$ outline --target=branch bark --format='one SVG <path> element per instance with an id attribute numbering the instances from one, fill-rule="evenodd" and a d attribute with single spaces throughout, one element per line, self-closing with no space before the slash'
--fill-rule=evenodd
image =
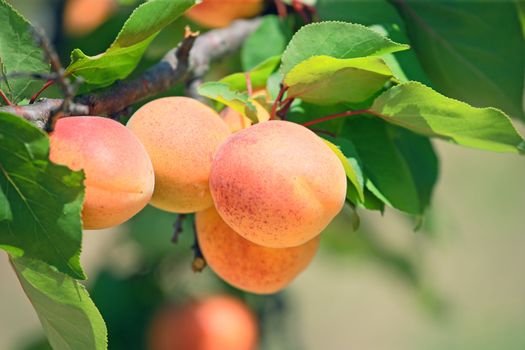
<path id="1" fill-rule="evenodd" d="M 168 52 L 160 62 L 153 66 L 137 77 L 120 81 L 108 88 L 75 97 L 66 112 L 67 115 L 85 115 L 108 116 L 118 113 L 133 104 L 167 90 L 176 84 L 185 81 L 187 82 L 188 94 L 195 97 L 196 89 L 209 69 L 211 63 L 239 49 L 246 38 L 260 26 L 261 18 L 257 18 L 249 20 L 236 20 L 228 28 L 212 30 L 198 37 L 190 36 L 183 40 L 178 47 Z M 39 127 L 43 128 L 54 111 L 62 105 L 63 99 L 44 99 L 31 105 L 0 107 L 0 112 L 6 112 L 18 115 L 34 123 Z"/>

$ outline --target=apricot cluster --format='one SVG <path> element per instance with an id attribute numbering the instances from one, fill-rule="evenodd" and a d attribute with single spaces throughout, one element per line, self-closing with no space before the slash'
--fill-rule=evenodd
<path id="1" fill-rule="evenodd" d="M 322 139 L 306 128 L 292 122 L 277 120 L 265 121 L 268 112 L 260 113 L 262 121 L 253 125 L 240 114 L 233 118 L 222 118 L 217 112 L 197 100 L 185 97 L 167 97 L 152 101 L 139 108 L 130 119 L 126 127 L 110 119 L 97 117 L 61 118 L 51 136 L 51 160 L 86 172 L 86 195 L 82 215 L 85 229 L 97 229 L 117 225 L 132 217 L 148 203 L 163 210 L 178 213 L 195 213 L 197 236 L 202 251 L 210 267 L 223 279 L 235 287 L 256 293 L 273 293 L 287 286 L 312 260 L 319 245 L 320 233 L 341 209 L 345 201 L 346 177 L 342 164 Z M 240 118 L 245 122 L 242 126 L 237 122 Z"/>

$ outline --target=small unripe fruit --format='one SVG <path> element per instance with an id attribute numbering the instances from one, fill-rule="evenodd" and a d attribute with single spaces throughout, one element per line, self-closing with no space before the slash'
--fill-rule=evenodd
<path id="1" fill-rule="evenodd" d="M 297 246 L 310 240 L 320 233 L 343 207 L 346 194 L 346 177 L 344 169 L 340 161 L 330 148 L 316 135 L 306 128 L 295 123 L 284 121 L 269 121 L 257 124 L 234 134 L 225 141 L 218 150 L 214 158 L 210 178 L 210 188 L 217 211 L 227 224 L 243 237 L 259 245 L 276 248 Z"/>
<path id="2" fill-rule="evenodd" d="M 83 169 L 86 177 L 85 182 L 86 191 L 82 214 L 84 229 L 100 229 L 115 226 L 129 219 L 147 205 L 153 192 L 154 184 L 154 177 L 151 161 L 144 148 L 137 138 L 125 127 L 119 123 L 108 118 L 94 117 L 70 117 L 58 119 L 50 138 L 50 158 L 53 162 L 65 165 L 74 170 Z"/>
<path id="3" fill-rule="evenodd" d="M 202 252 L 210 268 L 225 281 L 238 288 L 252 293 L 263 294 L 274 293 L 284 288 L 304 270 L 314 257 L 319 245 L 320 235 L 305 243 L 296 247 L 284 248 L 270 248 L 257 245 L 240 236 L 222 220 L 214 207 L 196 214 L 196 224 L 198 241 Z"/>
<path id="4" fill-rule="evenodd" d="M 193 212 L 205 209 L 213 205 L 208 185 L 212 159 L 219 144 L 227 138 L 230 133 L 227 126 L 216 112 L 209 107 L 194 99 L 183 97 L 168 97 L 154 100 L 146 104 L 136 111 L 128 123 L 128 127 L 144 145 L 152 161 L 155 174 L 155 189 L 151 202 L 153 206 L 168 211 L 183 213 Z"/>
<path id="5" fill-rule="evenodd" d="M 227 1 L 221 0 L 204 0 L 199 4 L 190 9 L 186 14 L 193 21 L 203 26 L 212 28 L 225 27 L 229 25 L 235 19 L 252 17 L 258 14 L 263 10 L 264 0 L 231 0 Z"/>
<path id="6" fill-rule="evenodd" d="M 253 350 L 257 348 L 258 337 L 257 322 L 251 310 L 240 300 L 227 296 L 217 296 L 187 304 L 182 307 L 170 307 L 163 310 L 155 316 L 149 334 L 149 350 Z"/>

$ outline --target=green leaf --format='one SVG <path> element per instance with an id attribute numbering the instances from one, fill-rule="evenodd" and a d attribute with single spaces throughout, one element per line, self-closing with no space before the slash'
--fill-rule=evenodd
<path id="1" fill-rule="evenodd" d="M 314 56 L 324 55 L 342 59 L 371 56 L 380 56 L 385 54 L 408 49 L 408 45 L 400 44 L 396 43 L 372 30 L 361 25 L 341 22 L 322 22 L 308 25 L 301 28 L 294 36 L 288 45 L 282 57 L 281 73 L 285 75 L 294 67 L 298 64 L 307 59 Z"/>
<path id="2" fill-rule="evenodd" d="M 272 15 L 269 15 L 264 17 L 263 21 L 256 31 L 252 33 L 244 43 L 241 50 L 241 59 L 243 70 L 250 70 L 258 65 L 262 62 L 272 57 L 281 55 L 285 49 L 291 35 L 288 28 L 283 20 L 276 16 Z M 271 45 L 267 44 L 271 41 Z"/>
<path id="3" fill-rule="evenodd" d="M 438 168 L 436 156 L 428 139 L 394 126 L 390 125 L 379 119 L 357 117 L 347 120 L 342 133 L 342 137 L 348 137 L 353 143 L 361 160 L 367 189 L 376 197 L 392 207 L 411 214 L 419 215 L 423 213 L 429 204 L 431 193 L 436 181 Z"/>
<path id="4" fill-rule="evenodd" d="M 494 108 L 476 108 L 464 103 L 444 96 L 417 82 L 409 82 L 393 87 L 385 92 L 376 99 L 371 109 L 389 122 L 406 128 L 423 135 L 443 138 L 461 145 L 491 151 L 521 153 L 525 152 L 525 142 L 515 129 L 510 120 L 504 113 Z"/>
<path id="5" fill-rule="evenodd" d="M 278 66 L 280 62 L 280 56 L 274 56 L 267 59 L 247 72 L 237 73 L 232 74 L 220 80 L 219 82 L 229 85 L 230 88 L 237 91 L 242 92 L 247 90 L 247 84 L 246 79 L 248 74 L 250 78 L 252 87 L 254 90 L 258 89 L 265 88 L 267 83 L 268 78 L 269 78 Z"/>
<path id="6" fill-rule="evenodd" d="M 82 236 L 81 213 L 84 191 L 83 183 L 84 177 L 83 172 L 73 172 L 66 167 L 53 164 L 48 160 L 49 142 L 47 135 L 20 117 L 0 112 L 0 188 L 8 202 L 0 199 L 0 213 L 5 213 L 0 221 L 0 247 L 16 257 L 22 256 L 41 260 L 51 265 L 75 278 L 85 279 L 79 260 Z"/>
<path id="7" fill-rule="evenodd" d="M 44 54 L 41 48 L 39 48 L 34 39 L 31 24 L 16 11 L 4 0 L 0 0 L 0 22 L 2 25 L 0 32 L 0 69 L 3 76 L 11 73 L 22 72 L 45 73 L 49 71 L 49 64 L 44 61 Z M 9 80 L 8 82 L 0 81 L 0 87 L 14 104 L 25 98 L 30 96 L 34 93 L 36 81 L 30 77 L 24 77 Z"/>
<path id="8" fill-rule="evenodd" d="M 358 195 L 358 199 L 362 202 L 364 201 L 363 186 L 363 176 L 357 159 L 357 155 L 354 146 L 350 141 L 342 139 L 335 139 L 326 137 L 322 139 L 325 142 L 341 161 L 348 179 L 356 190 Z M 344 151 L 342 145 L 344 145 L 345 149 Z"/>
<path id="9" fill-rule="evenodd" d="M 525 44 L 515 4 L 511 1 L 448 1 L 420 1 L 414 2 L 394 1 L 406 23 L 411 42 L 435 88 L 448 96 L 462 100 L 478 107 L 494 106 L 503 110 L 513 117 L 525 117 L 522 109 L 525 66 Z"/>
<path id="10" fill-rule="evenodd" d="M 35 309 L 50 343 L 54 350 L 102 350 L 107 349 L 107 331 L 102 317 L 84 287 L 80 283 L 68 276 L 56 271 L 47 264 L 31 259 L 20 258 L 11 260 L 18 278 L 25 292 Z"/>
<path id="11" fill-rule="evenodd" d="M 198 86 L 198 93 L 201 95 L 217 101 L 231 108 L 240 113 L 244 116 L 248 117 L 251 121 L 256 122 L 258 121 L 257 115 L 257 111 L 254 105 L 250 102 L 250 98 L 247 93 L 232 90 L 228 84 L 217 82 L 208 82 Z"/>
<path id="12" fill-rule="evenodd" d="M 307 102 L 322 105 L 327 105 L 345 102 L 355 103 L 365 101 L 379 91 L 393 75 L 391 71 L 382 59 L 375 57 L 364 57 L 345 59 L 339 59 L 327 56 L 313 56 L 300 63 L 287 73 L 283 81 L 289 88 L 287 92 L 289 97 L 298 97 Z"/>
<path id="13" fill-rule="evenodd" d="M 521 24 L 523 36 L 525 40 L 525 2 L 521 1 L 516 1 L 516 4 Z"/>
<path id="14" fill-rule="evenodd" d="M 79 49 L 75 49 L 71 54 L 71 62 L 65 72 L 74 76 L 80 76 L 92 87 L 102 87 L 110 85 L 117 80 L 125 78 L 135 69 L 147 47 L 159 32 L 181 15 L 194 4 L 196 0 L 150 0 L 137 7 L 128 19 L 115 40 L 104 53 L 94 56 L 88 56 Z"/>
<path id="15" fill-rule="evenodd" d="M 13 215 L 7 198 L 3 192 L 2 188 L 0 186 L 0 222 L 6 220 L 11 220 L 13 219 Z"/>
<path id="16" fill-rule="evenodd" d="M 367 26 L 383 35 L 387 35 L 392 40 L 401 43 L 409 43 L 406 33 L 406 27 L 403 20 L 400 16 L 395 7 L 387 0 L 364 1 L 362 0 L 319 0 L 317 6 L 319 17 L 323 20 L 332 20 L 357 23 Z M 391 68 L 397 77 L 407 76 L 408 80 L 414 80 L 422 82 L 430 86 L 430 83 L 423 70 L 413 49 L 400 52 L 396 53 L 395 57 L 391 54 L 387 54 L 382 57 Z M 396 67 L 398 63 L 403 74 L 398 73 Z"/>

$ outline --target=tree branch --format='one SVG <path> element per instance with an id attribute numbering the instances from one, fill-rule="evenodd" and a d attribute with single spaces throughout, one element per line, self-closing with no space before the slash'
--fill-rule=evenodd
<path id="1" fill-rule="evenodd" d="M 236 20 L 228 28 L 212 30 L 198 37 L 191 35 L 186 37 L 178 47 L 168 52 L 161 61 L 147 70 L 138 77 L 118 82 L 108 88 L 76 97 L 70 105 L 68 115 L 85 115 L 108 116 L 116 114 L 135 103 L 158 94 L 185 80 L 190 82 L 191 94 L 195 93 L 198 84 L 209 69 L 211 63 L 237 50 L 251 33 L 256 30 L 261 22 L 260 18 L 248 20 Z M 63 99 L 44 99 L 31 105 L 0 107 L 0 112 L 7 112 L 18 115 L 30 121 L 43 129 L 52 113 L 63 104 Z"/>

